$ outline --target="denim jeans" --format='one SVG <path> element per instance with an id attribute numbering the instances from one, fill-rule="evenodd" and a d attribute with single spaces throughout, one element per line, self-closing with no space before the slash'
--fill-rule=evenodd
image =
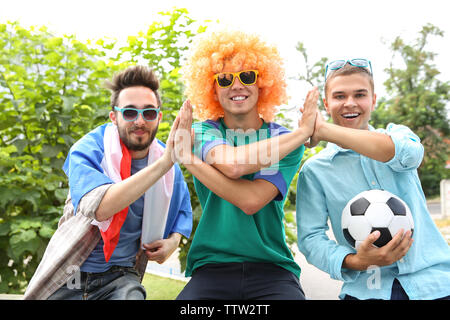
<path id="1" fill-rule="evenodd" d="M 306 300 L 298 278 L 291 272 L 283 268 L 271 263 L 260 263 L 244 262 L 242 263 L 227 263 L 207 264 L 196 269 L 188 283 L 176 298 L 178 300 L 220 300 L 224 299 L 229 300 Z"/>
<path id="2" fill-rule="evenodd" d="M 134 268 L 127 267 L 114 266 L 107 271 L 100 273 L 94 273 L 80 272 L 81 276 L 78 285 L 65 285 L 60 288 L 47 299 L 51 300 L 145 300 L 146 296 L 145 288 L 141 285 L 139 276 Z"/>

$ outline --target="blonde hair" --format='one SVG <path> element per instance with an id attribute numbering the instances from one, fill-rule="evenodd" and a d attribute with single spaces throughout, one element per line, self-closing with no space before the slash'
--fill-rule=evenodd
<path id="1" fill-rule="evenodd" d="M 194 106 L 194 116 L 202 121 L 207 119 L 216 120 L 225 114 L 219 102 L 215 98 L 215 92 L 213 76 L 223 70 L 225 63 L 247 70 L 258 70 L 259 74 L 256 83 L 259 89 L 258 112 L 266 122 L 272 121 L 277 106 L 287 103 L 286 83 L 282 60 L 276 47 L 269 45 L 260 39 L 257 35 L 249 34 L 239 31 L 220 30 L 203 34 L 194 44 L 186 63 L 181 70 L 184 83 L 186 87 L 185 94 Z"/>

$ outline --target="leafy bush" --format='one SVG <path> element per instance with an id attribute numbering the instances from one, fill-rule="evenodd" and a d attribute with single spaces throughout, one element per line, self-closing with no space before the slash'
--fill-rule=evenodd
<path id="1" fill-rule="evenodd" d="M 80 42 L 73 35 L 56 36 L 44 27 L 24 29 L 17 22 L 0 25 L 0 132 L 0 235 L 0 292 L 13 293 L 22 293 L 34 272 L 57 225 L 68 192 L 67 178 L 61 169 L 70 147 L 85 134 L 97 126 L 108 121 L 110 93 L 103 86 L 104 81 L 111 78 L 113 74 L 129 65 L 137 63 L 152 66 L 160 75 L 164 117 L 158 136 L 162 141 L 166 140 L 170 127 L 183 98 L 178 72 L 182 55 L 195 33 L 204 31 L 206 27 L 198 26 L 188 17 L 186 9 L 174 9 L 173 11 L 160 13 L 163 21 L 151 24 L 146 33 L 141 32 L 136 36 L 128 37 L 126 45 L 119 47 L 116 41 L 103 40 Z M 192 196 L 196 199 L 191 178 L 187 176 Z"/>

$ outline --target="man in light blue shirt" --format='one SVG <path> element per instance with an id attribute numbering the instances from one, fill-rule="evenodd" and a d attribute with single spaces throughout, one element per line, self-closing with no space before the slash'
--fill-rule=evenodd
<path id="1" fill-rule="evenodd" d="M 326 68 L 331 71 L 326 80 L 324 104 L 335 124 L 325 122 L 321 116 L 317 116 L 314 134 L 311 139 L 311 146 L 322 140 L 329 141 L 326 148 L 305 162 L 299 174 L 297 189 L 297 220 L 299 248 L 309 263 L 330 274 L 331 278 L 344 281 L 339 298 L 344 299 L 450 299 L 450 249 L 432 220 L 426 206 L 426 202 L 417 172 L 418 167 L 422 161 L 424 150 L 419 138 L 408 128 L 402 125 L 389 124 L 386 129 L 375 129 L 368 124 L 376 103 L 370 61 L 363 59 L 333 61 Z M 372 189 L 384 189 L 398 196 L 406 202 L 410 208 L 414 219 L 414 237 L 409 230 L 404 234 L 400 232 L 385 246 L 378 248 L 372 245 L 380 235 L 379 231 L 372 232 L 360 246 L 357 251 L 348 244 L 344 237 L 341 226 L 341 213 L 347 202 L 360 192 Z M 329 218 L 336 241 L 330 240 L 326 234 Z"/>

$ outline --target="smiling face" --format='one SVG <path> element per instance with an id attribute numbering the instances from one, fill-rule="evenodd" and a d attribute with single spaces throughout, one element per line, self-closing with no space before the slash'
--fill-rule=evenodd
<path id="1" fill-rule="evenodd" d="M 332 118 L 334 123 L 341 126 L 358 129 L 368 129 L 368 123 L 370 119 L 371 113 L 374 109 L 376 102 L 376 96 L 373 92 L 369 78 L 369 76 L 363 73 L 356 73 L 348 75 L 340 75 L 328 80 L 326 97 L 324 100 L 325 107 L 328 113 Z"/>
<path id="2" fill-rule="evenodd" d="M 259 90 L 257 84 L 249 85 L 243 85 L 239 79 L 235 79 L 233 84 L 230 87 L 222 88 L 218 86 L 217 82 L 215 82 L 215 97 L 219 102 L 224 111 L 224 117 L 226 121 L 228 118 L 248 116 L 248 115 L 255 116 L 259 118 L 257 110 L 257 104 L 259 96 Z M 227 63 L 221 72 L 237 72 L 244 70 L 241 68 L 236 68 Z"/>
<path id="3" fill-rule="evenodd" d="M 145 121 L 140 114 L 135 121 L 125 121 L 121 113 L 117 111 L 110 111 L 110 118 L 113 123 L 117 125 L 120 138 L 125 145 L 129 150 L 133 159 L 143 158 L 147 155 L 149 147 L 156 135 L 162 115 L 160 112 L 156 120 L 152 121 Z M 141 86 L 135 86 L 126 88 L 120 91 L 117 101 L 117 106 L 120 108 L 131 107 L 138 109 L 148 108 L 150 105 L 154 106 L 158 106 L 157 98 L 154 92 L 149 88 Z"/>

